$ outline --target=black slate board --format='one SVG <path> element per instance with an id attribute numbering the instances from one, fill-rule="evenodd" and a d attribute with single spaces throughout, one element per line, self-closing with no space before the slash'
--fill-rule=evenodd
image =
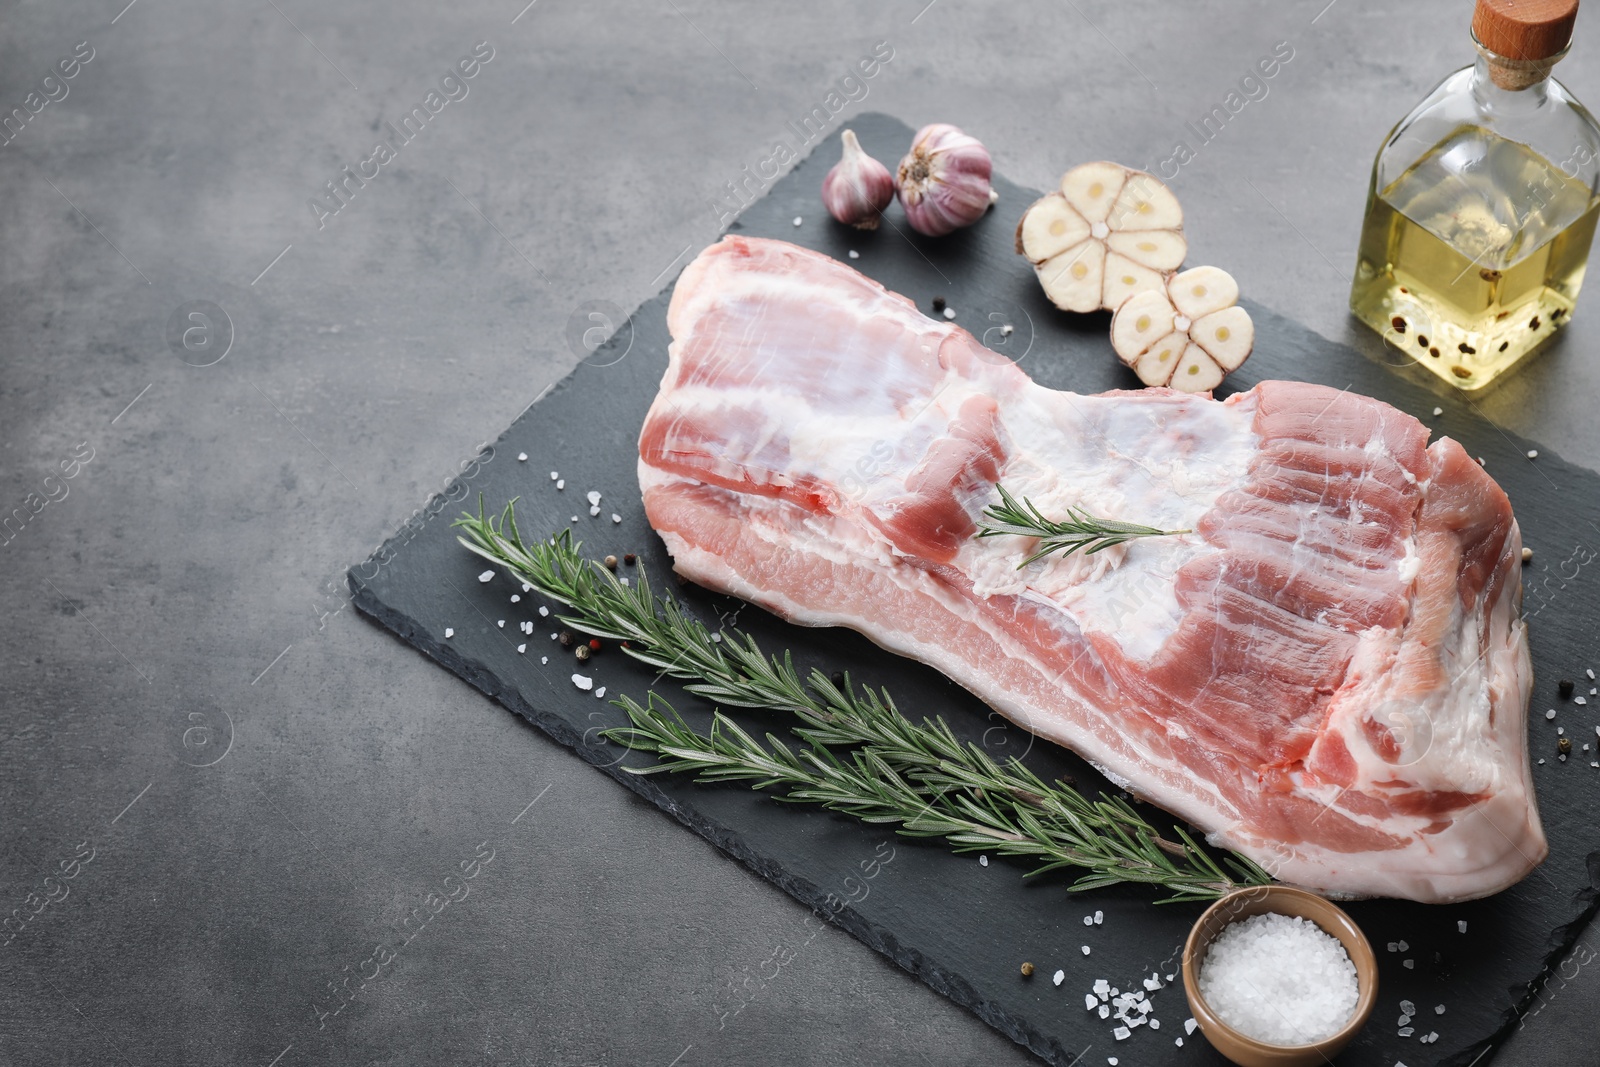
<path id="1" fill-rule="evenodd" d="M 938 713 L 998 756 L 1019 753 L 1044 776 L 1072 775 L 1085 788 L 1110 788 L 1081 759 L 1022 733 L 931 669 L 891 656 L 853 633 L 792 627 L 749 605 L 666 580 L 670 560 L 644 519 L 635 477 L 636 435 L 666 363 L 668 290 L 642 306 L 616 334 L 524 413 L 448 488 L 348 577 L 359 608 L 405 641 L 522 716 L 726 852 L 1051 1063 L 1222 1063 L 1198 1033 L 1177 1047 L 1187 1013 L 1180 985 L 1153 994 L 1162 1028 L 1116 1043 L 1107 1024 L 1083 1009 L 1083 994 L 1099 976 L 1127 989 L 1154 970 L 1172 974 L 1198 906 L 1152 906 L 1150 893 L 1129 887 L 1070 897 L 1060 877 L 1024 882 L 1020 866 L 962 856 L 823 812 L 780 804 L 745 789 L 697 786 L 681 778 L 632 776 L 623 768 L 649 762 L 599 740 L 597 729 L 624 721 L 619 711 L 569 681 L 578 664 L 552 640 L 553 620 L 538 617 L 539 597 L 508 603 L 517 588 L 503 573 L 482 585 L 482 562 L 458 546 L 448 522 L 481 493 L 493 510 L 517 496 L 523 531 L 575 530 L 593 556 L 631 551 L 704 619 L 747 629 L 769 648 L 792 648 L 800 665 L 848 670 L 860 681 L 888 686 L 904 707 Z M 1380 953 L 1381 991 L 1375 1016 L 1339 1063 L 1487 1063 L 1481 1052 L 1538 1004 L 1538 983 L 1584 929 L 1600 897 L 1600 772 L 1588 766 L 1593 750 L 1556 761 L 1556 727 L 1564 724 L 1576 744 L 1594 743 L 1599 699 L 1582 708 L 1556 700 L 1556 677 L 1581 677 L 1600 626 L 1594 545 L 1600 545 L 1600 477 L 1543 449 L 1536 463 L 1524 455 L 1529 447 L 1483 420 L 1461 398 L 1441 396 L 1264 308 L 1249 306 L 1257 327 L 1256 353 L 1228 387 L 1241 390 L 1265 378 L 1298 378 L 1381 397 L 1463 443 L 1507 489 L 1537 561 L 1525 570 L 1537 678 L 1531 730 L 1541 811 L 1552 845 L 1550 859 L 1524 882 L 1492 899 L 1444 908 L 1377 900 L 1348 906 Z M 935 295 L 945 296 L 963 326 L 1046 385 L 1086 393 L 1138 385 L 1109 355 L 1106 316 L 1071 316 L 1051 309 L 1011 242 L 1016 219 L 1038 194 L 995 178 L 1001 202 L 980 224 L 940 240 L 919 239 L 893 211 L 894 226 L 868 235 L 831 223 L 816 198 L 820 179 L 839 154 L 837 132 L 745 212 L 732 229 L 791 241 L 827 252 L 927 307 Z M 643 698 L 652 674 L 611 649 L 581 668 L 609 691 Z M 869 153 L 891 162 L 904 151 L 912 132 L 896 119 L 874 113 L 851 122 Z M 1395 1036 L 1402 998 L 1419 1004 L 1418 1035 L 1438 1031 L 1436 1045 Z M 710 709 L 668 683 L 657 688 L 703 727 Z M 712 1011 L 733 1014 L 741 1003 L 732 985 Z M 1017 976 L 1024 958 L 1042 972 L 1029 983 Z M 598 518 L 588 514 L 591 488 L 604 494 Z M 1085 928 L 1083 917 L 1103 910 L 1104 924 Z M 773 724 L 760 714 L 742 717 L 762 729 Z M 1057 967 L 1067 972 L 1059 989 L 1048 978 Z M 1387 942 L 1402 940 L 1407 952 L 1385 952 Z"/>

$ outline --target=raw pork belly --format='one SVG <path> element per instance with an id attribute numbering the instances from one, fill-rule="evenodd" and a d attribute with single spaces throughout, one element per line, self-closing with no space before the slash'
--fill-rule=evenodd
<path id="1" fill-rule="evenodd" d="M 831 258 L 779 241 L 730 237 L 704 251 L 679 278 L 669 311 L 671 363 L 641 432 L 639 472 L 648 516 L 687 578 L 757 603 L 798 624 L 851 626 L 887 648 L 935 666 L 1028 730 L 1072 748 L 1137 795 L 1176 813 L 1285 880 L 1343 895 L 1387 895 L 1437 903 L 1486 896 L 1519 880 L 1546 855 L 1525 746 L 1531 668 L 1520 604 L 1520 535 L 1505 494 L 1452 439 L 1433 442 L 1418 420 L 1375 400 L 1308 384 L 1271 380 L 1221 402 L 1161 389 L 1082 396 L 1046 389 L 953 324 L 927 319 L 910 302 Z M 997 481 L 1052 515 L 1076 504 L 1092 514 L 1194 533 L 1137 541 L 1090 556 L 1051 557 L 1017 570 L 1031 539 L 972 536 Z"/>

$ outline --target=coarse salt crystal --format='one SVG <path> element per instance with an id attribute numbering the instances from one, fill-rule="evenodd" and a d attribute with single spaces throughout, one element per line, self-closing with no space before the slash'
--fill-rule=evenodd
<path id="1" fill-rule="evenodd" d="M 576 523 L 579 521 L 579 517 L 577 515 L 573 515 L 570 519 L 571 523 Z"/>
<path id="2" fill-rule="evenodd" d="M 1407 969 L 1414 969 L 1415 964 L 1413 959 L 1408 958 L 1403 960 L 1402 961 L 1402 966 Z"/>
<path id="3" fill-rule="evenodd" d="M 1547 720 L 1553 720 L 1557 714 L 1555 709 L 1548 709 L 1545 716 Z"/>
<path id="4" fill-rule="evenodd" d="M 501 619 L 496 621 L 499 628 L 503 628 L 505 624 L 505 619 Z"/>
<path id="5" fill-rule="evenodd" d="M 622 520 L 621 514 L 612 513 L 611 518 L 614 524 L 620 524 Z"/>
<path id="6" fill-rule="evenodd" d="M 1052 983 L 1056 986 L 1060 986 L 1064 980 L 1065 976 L 1064 970 L 1059 969 L 1052 975 Z"/>
<path id="7" fill-rule="evenodd" d="M 1154 991 L 1159 990 L 1164 987 L 1158 976 L 1152 975 L 1152 977 L 1143 981 L 1144 988 L 1149 991 Z"/>
<path id="8" fill-rule="evenodd" d="M 1099 1018 L 1104 1019 L 1108 1018 L 1110 1014 L 1110 1007 L 1107 1005 L 1101 1005 L 1098 1010 L 1098 1014 Z"/>
<path id="9" fill-rule="evenodd" d="M 1083 924 L 1086 926 L 1093 926 L 1093 919 L 1092 915 L 1085 915 L 1083 919 Z"/>
<path id="10" fill-rule="evenodd" d="M 1438 407 L 1436 406 L 1433 410 L 1433 415 L 1438 416 L 1443 414 L 1443 410 L 1442 407 Z"/>
<path id="11" fill-rule="evenodd" d="M 520 602 L 521 598 L 520 594 L 512 594 L 510 597 L 510 603 L 516 603 Z"/>
<path id="12" fill-rule="evenodd" d="M 956 316 L 956 311 L 950 307 L 946 307 L 942 315 L 948 320 L 953 320 Z"/>
<path id="13" fill-rule="evenodd" d="M 1192 1035 L 1198 1025 L 1196 1020 L 1192 1017 L 1185 1020 L 1184 1026 L 1186 1035 Z"/>
<path id="14" fill-rule="evenodd" d="M 479 583 L 488 583 L 494 576 L 494 571 L 492 569 L 482 572 L 478 577 Z"/>
<path id="15" fill-rule="evenodd" d="M 1104 979 L 1098 979 L 1093 983 L 1092 990 L 1099 996 L 1101 1000 L 1105 1000 L 1109 995 L 1109 983 Z"/>
<path id="16" fill-rule="evenodd" d="M 1531 459 L 1535 459 L 1539 456 L 1537 450 L 1536 451 L 1531 449 L 1527 451 L 1527 458 Z"/>
<path id="17" fill-rule="evenodd" d="M 601 510 L 599 506 L 590 506 L 589 513 L 591 517 L 596 517 L 600 514 Z"/>
<path id="18" fill-rule="evenodd" d="M 1403 1027 L 1397 1031 L 1397 1036 L 1404 1038 L 1409 1038 L 1414 1034 L 1415 1030 L 1411 1027 Z"/>
<path id="19" fill-rule="evenodd" d="M 848 257 L 852 259 L 859 259 L 859 252 L 853 249 L 848 251 Z"/>
<path id="20" fill-rule="evenodd" d="M 453 628 L 446 628 L 444 632 L 444 637 L 447 639 L 453 637 L 454 632 Z"/>
<path id="21" fill-rule="evenodd" d="M 798 227 L 802 225 L 802 216 L 796 216 L 793 220 L 793 226 Z"/>
<path id="22" fill-rule="evenodd" d="M 1446 1007 L 1443 1003 L 1435 1006 L 1434 1012 L 1438 1015 L 1443 1015 L 1446 1011 Z"/>
<path id="23" fill-rule="evenodd" d="M 1158 1019 L 1153 1018 L 1149 1020 L 1149 1024 L 1152 1030 L 1156 1030 L 1160 1028 L 1160 1023 Z"/>
<path id="24" fill-rule="evenodd" d="M 1117 1067 L 1119 1061 L 1117 1057 L 1113 1056 L 1108 1056 L 1107 1061 L 1109 1067 Z"/>
<path id="25" fill-rule="evenodd" d="M 594 696 L 597 698 L 603 698 L 606 691 L 606 686 L 599 686 L 594 692 Z"/>
<path id="26" fill-rule="evenodd" d="M 553 641 L 558 639 L 559 634 L 553 631 L 550 635 L 550 639 Z"/>
<path id="27" fill-rule="evenodd" d="M 1181 1037 L 1175 1038 L 1175 1045 L 1179 1047 L 1183 1046 L 1185 1040 Z"/>
<path id="28" fill-rule="evenodd" d="M 1091 1011 L 1096 1010 L 1099 1006 L 1096 997 L 1091 993 L 1085 993 L 1085 1000 L 1086 1010 Z"/>
<path id="29" fill-rule="evenodd" d="M 549 610 L 547 606 L 540 606 L 539 611 L 539 615 L 542 617 L 547 617 L 549 614 Z"/>
<path id="30" fill-rule="evenodd" d="M 979 862 L 981 866 L 987 867 L 989 863 L 988 859 L 986 855 L 979 855 Z"/>
<path id="31" fill-rule="evenodd" d="M 530 592 L 532 587 L 526 583 L 521 583 L 521 590 L 524 594 Z"/>
<path id="32" fill-rule="evenodd" d="M 541 664 L 548 665 L 548 656 L 541 656 Z"/>
<path id="33" fill-rule="evenodd" d="M 1458 931 L 1463 934 L 1467 932 L 1468 924 L 1466 920 L 1459 920 L 1457 923 Z"/>
<path id="34" fill-rule="evenodd" d="M 1579 696 L 1574 698 L 1574 703 L 1581 705 L 1586 705 L 1587 702 L 1585 697 Z"/>
<path id="35" fill-rule="evenodd" d="M 1404 952 L 1408 950 L 1409 946 L 1407 942 L 1403 940 L 1397 941 L 1398 951 Z"/>
<path id="36" fill-rule="evenodd" d="M 1586 669 L 1586 675 L 1591 681 L 1596 679 L 1596 672 L 1592 669 Z"/>
<path id="37" fill-rule="evenodd" d="M 1094 921 L 1095 925 L 1101 925 L 1103 922 L 1103 911 L 1097 910 L 1094 914 Z"/>
<path id="38" fill-rule="evenodd" d="M 550 480 L 554 481 L 558 480 L 559 476 L 557 471 L 552 470 L 550 473 Z"/>
<path id="39" fill-rule="evenodd" d="M 580 674 L 574 673 L 571 677 L 573 684 L 581 690 L 587 691 L 591 690 L 593 686 L 593 682 L 592 678 Z"/>
<path id="40" fill-rule="evenodd" d="M 564 486 L 565 484 L 564 479 L 558 479 L 556 483 L 557 490 L 564 490 Z"/>
<path id="41" fill-rule="evenodd" d="M 1091 953 L 1091 947 L 1087 945 L 1083 945 L 1081 948 L 1082 954 L 1085 956 L 1089 956 Z"/>
<path id="42" fill-rule="evenodd" d="M 601 498 L 601 494 L 597 491 L 590 490 L 587 494 L 587 498 L 591 505 L 598 504 Z"/>
<path id="43" fill-rule="evenodd" d="M 525 643 L 517 645 L 517 652 L 520 654 L 524 654 L 526 649 L 526 644 Z"/>
<path id="44" fill-rule="evenodd" d="M 1113 1030 L 1113 1035 L 1117 1041 L 1121 1041 L 1126 1040 L 1131 1034 L 1131 1030 L 1125 1026 L 1119 1026 Z"/>
<path id="45" fill-rule="evenodd" d="M 525 462 L 529 459 L 527 453 L 523 452 L 519 452 L 517 458 L 519 462 Z"/>

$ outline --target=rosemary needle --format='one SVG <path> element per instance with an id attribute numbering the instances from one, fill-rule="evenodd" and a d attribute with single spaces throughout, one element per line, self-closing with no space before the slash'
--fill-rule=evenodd
<path id="1" fill-rule="evenodd" d="M 684 683 L 689 691 L 716 704 L 790 712 L 800 721 L 787 741 L 770 732 L 761 740 L 719 710 L 708 733 L 697 733 L 660 695 L 648 692 L 644 705 L 626 696 L 616 701 L 632 724 L 603 731 L 608 740 L 657 756 L 661 762 L 632 773 L 685 772 L 707 782 L 747 782 L 790 802 L 817 804 L 873 823 L 892 825 L 908 836 L 944 838 L 956 851 L 986 851 L 1036 862 L 1035 874 L 1072 866 L 1084 872 L 1070 888 L 1080 891 L 1128 881 L 1158 885 L 1169 893 L 1165 901 L 1210 900 L 1242 886 L 1269 883 L 1269 873 L 1247 858 L 1229 854 L 1220 863 L 1178 826 L 1175 840 L 1167 838 L 1122 798 L 1090 799 L 1065 782 L 1046 783 L 1014 757 L 998 763 L 980 746 L 960 740 L 939 716 L 915 723 L 900 712 L 888 691 L 855 686 L 846 674 L 839 683 L 815 669 L 802 678 L 788 653 L 767 655 L 749 634 L 723 630 L 718 639 L 671 598 L 654 593 L 643 567 L 628 586 L 599 562 L 584 559 L 568 531 L 529 546 L 517 531 L 513 500 L 498 519 L 467 515 L 456 521 L 462 545 L 568 608 L 562 623 L 626 643 L 627 654 Z"/>
<path id="2" fill-rule="evenodd" d="M 1016 536 L 1037 538 L 1039 542 L 1034 552 L 1018 565 L 1018 570 L 1043 557 L 1058 551 L 1065 555 L 1082 550 L 1086 556 L 1139 537 L 1169 536 L 1191 533 L 1193 530 L 1167 530 L 1093 516 L 1079 508 L 1067 507 L 1067 519 L 1059 521 L 1047 518 L 1026 498 L 1020 503 L 1001 485 L 996 485 L 1002 502 L 983 509 L 984 520 L 978 526 L 977 537 Z"/>

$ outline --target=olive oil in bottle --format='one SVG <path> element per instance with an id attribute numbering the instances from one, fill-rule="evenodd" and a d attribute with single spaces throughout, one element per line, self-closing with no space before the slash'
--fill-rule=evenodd
<path id="1" fill-rule="evenodd" d="M 1468 392 L 1484 388 L 1537 349 L 1569 320 L 1578 295 L 1600 207 L 1600 125 L 1548 74 L 1569 41 L 1576 2 L 1517 6 L 1507 0 L 1479 0 L 1472 27 L 1479 61 L 1448 78 L 1392 132 L 1375 164 L 1350 300 L 1355 315 L 1452 386 Z"/>

